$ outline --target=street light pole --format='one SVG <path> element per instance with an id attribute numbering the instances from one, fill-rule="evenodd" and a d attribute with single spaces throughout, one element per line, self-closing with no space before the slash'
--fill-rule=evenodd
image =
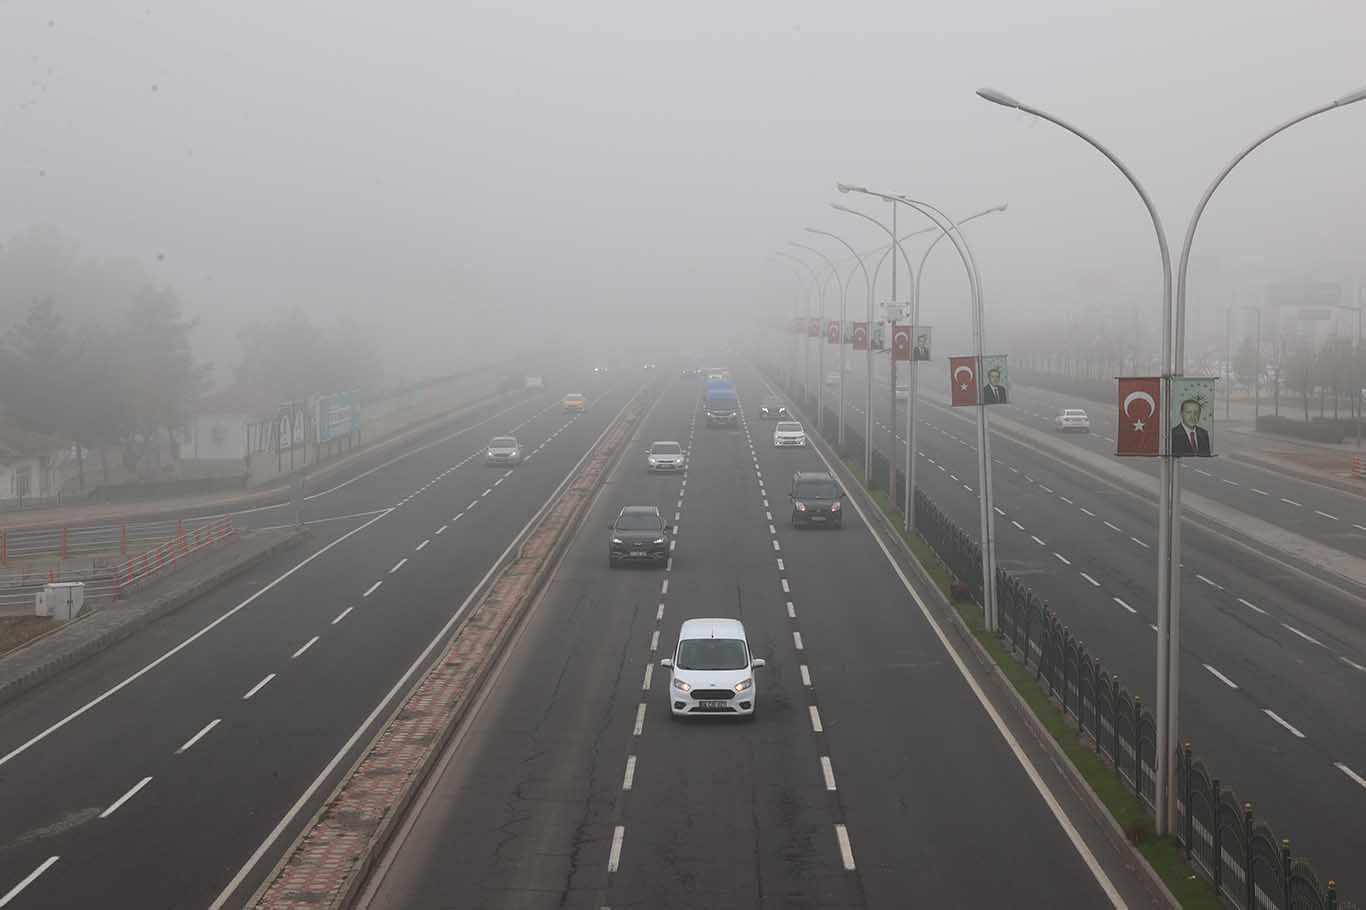
<path id="1" fill-rule="evenodd" d="M 824 366 L 824 351 L 826 344 L 825 332 L 826 326 L 824 299 L 821 294 L 820 335 L 817 339 L 818 349 L 818 367 L 816 380 L 817 388 L 817 430 L 823 432 Z M 844 308 L 844 286 L 834 263 L 818 249 L 795 241 L 789 241 L 790 245 L 809 251 L 822 259 L 834 274 L 841 293 L 841 314 Z M 841 433 L 843 421 L 841 413 Z"/>
<path id="2" fill-rule="evenodd" d="M 807 325 L 803 327 L 803 341 L 802 396 L 803 405 L 809 397 L 810 365 L 810 346 L 809 323 L 811 317 L 810 294 L 808 290 L 806 301 L 806 313 Z M 815 269 L 802 259 L 780 250 L 777 254 L 799 265 L 810 273 L 812 282 L 816 287 L 817 293 L 820 300 L 820 311 L 824 313 L 823 286 Z"/>
<path id="3" fill-rule="evenodd" d="M 1156 829 L 1159 836 L 1168 833 L 1168 778 L 1174 749 L 1169 743 L 1168 661 L 1171 654 L 1171 575 L 1179 575 L 1179 567 L 1174 561 L 1175 542 L 1171 533 L 1174 500 L 1179 497 L 1178 474 L 1166 452 L 1160 460 L 1158 542 L 1158 583 L 1156 673 L 1157 742 L 1155 752 L 1156 812 Z M 1159 215 L 1151 198 L 1137 177 L 1117 156 L 1097 140 L 1073 125 L 1038 109 L 1023 104 L 1003 93 L 990 89 L 978 89 L 977 94 L 985 100 L 1034 115 L 1052 123 L 1088 143 L 1120 171 L 1139 195 L 1152 221 L 1157 239 L 1161 262 L 1163 301 L 1162 364 L 1164 376 L 1172 374 L 1173 325 L 1172 268 L 1167 238 Z"/>
<path id="4" fill-rule="evenodd" d="M 977 406 L 978 422 L 978 469 L 979 519 L 981 531 L 984 621 L 988 631 L 997 632 L 999 616 L 996 607 L 994 520 L 991 504 L 992 492 L 988 435 L 985 408 L 979 402 Z M 970 288 L 973 329 L 978 366 L 983 352 L 983 315 L 980 276 L 966 238 L 955 223 L 934 206 L 905 196 L 878 193 L 864 187 L 838 183 L 839 192 L 855 192 L 900 202 L 913 208 L 932 221 L 954 245 L 966 270 Z"/>
<path id="5" fill-rule="evenodd" d="M 867 382 L 868 387 L 864 444 L 864 482 L 869 485 L 871 468 L 872 421 L 871 395 L 872 377 L 871 344 L 869 345 L 867 369 L 868 373 Z M 868 322 L 871 326 L 873 307 L 873 290 L 870 277 L 861 257 L 854 248 L 838 235 L 827 231 L 806 227 L 806 232 L 835 239 L 847 249 L 856 260 L 865 280 L 867 291 L 867 304 Z M 841 392 L 840 447 L 844 447 L 844 430 L 845 379 L 843 372 L 844 344 L 841 338 Z"/>
<path id="6" fill-rule="evenodd" d="M 891 501 L 895 502 L 895 468 L 896 464 L 895 403 L 896 382 L 894 345 L 889 347 L 891 390 L 891 415 L 889 435 L 888 479 L 888 496 Z M 831 203 L 834 209 L 861 217 L 875 225 L 889 235 L 892 247 L 899 252 L 909 271 L 911 270 L 910 260 L 896 236 L 895 225 L 891 228 L 871 216 L 848 207 Z M 892 297 L 895 302 L 896 257 L 893 256 L 893 286 Z M 871 372 L 870 370 L 868 408 L 870 416 L 873 406 L 871 395 Z M 872 347 L 870 337 L 867 348 L 870 364 Z M 872 333 L 871 319 L 867 330 Z"/>

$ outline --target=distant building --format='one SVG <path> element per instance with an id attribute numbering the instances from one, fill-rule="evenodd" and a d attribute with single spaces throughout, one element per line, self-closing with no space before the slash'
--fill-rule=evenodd
<path id="1" fill-rule="evenodd" d="M 14 503 L 57 496 L 67 478 L 76 472 L 75 448 L 66 440 L 46 434 L 33 432 L 18 426 L 11 421 L 0 418 L 0 500 Z"/>

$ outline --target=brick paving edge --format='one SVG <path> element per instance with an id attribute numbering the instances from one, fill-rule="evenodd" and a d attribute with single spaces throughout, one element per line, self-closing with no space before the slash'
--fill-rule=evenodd
<path id="1" fill-rule="evenodd" d="M 124 640 L 156 621 L 178 610 L 260 563 L 312 536 L 308 530 L 298 530 L 262 549 L 243 554 L 240 558 L 182 590 L 166 595 L 144 612 L 94 638 L 76 645 L 70 650 L 54 656 L 46 663 L 32 669 L 20 677 L 0 684 L 0 705 L 12 700 L 50 679 Z M 43 636 L 25 644 L 34 644 L 49 636 Z M 22 652 L 22 647 L 9 652 L 6 656 Z"/>

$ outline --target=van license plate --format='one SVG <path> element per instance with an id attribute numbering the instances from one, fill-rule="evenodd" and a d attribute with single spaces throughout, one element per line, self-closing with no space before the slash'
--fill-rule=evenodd
<path id="1" fill-rule="evenodd" d="M 705 700 L 699 702 L 700 708 L 706 710 L 724 710 L 727 706 L 727 702 L 720 700 Z"/>

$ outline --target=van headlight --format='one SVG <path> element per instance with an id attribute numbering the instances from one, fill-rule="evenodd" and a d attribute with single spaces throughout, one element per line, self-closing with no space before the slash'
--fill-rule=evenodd
<path id="1" fill-rule="evenodd" d="M 742 693 L 752 688 L 753 686 L 753 681 L 752 677 L 743 680 L 736 684 L 735 683 L 734 690 L 738 693 Z"/>
<path id="2" fill-rule="evenodd" d="M 667 540 L 663 537 L 658 538 L 653 542 L 657 545 L 664 544 Z"/>
<path id="3" fill-rule="evenodd" d="M 806 506 L 804 502 L 798 501 L 794 501 L 794 506 L 797 511 L 802 512 L 806 511 Z"/>
<path id="4" fill-rule="evenodd" d="M 620 545 L 624 542 L 619 538 L 613 537 L 611 542 L 616 545 Z"/>
<path id="5" fill-rule="evenodd" d="M 689 692 L 692 688 L 688 682 L 678 678 L 674 678 L 672 681 L 673 688 L 685 693 Z"/>
<path id="6" fill-rule="evenodd" d="M 841 508 L 841 504 L 839 500 L 836 500 L 832 502 L 830 511 L 834 512 L 838 512 Z"/>

